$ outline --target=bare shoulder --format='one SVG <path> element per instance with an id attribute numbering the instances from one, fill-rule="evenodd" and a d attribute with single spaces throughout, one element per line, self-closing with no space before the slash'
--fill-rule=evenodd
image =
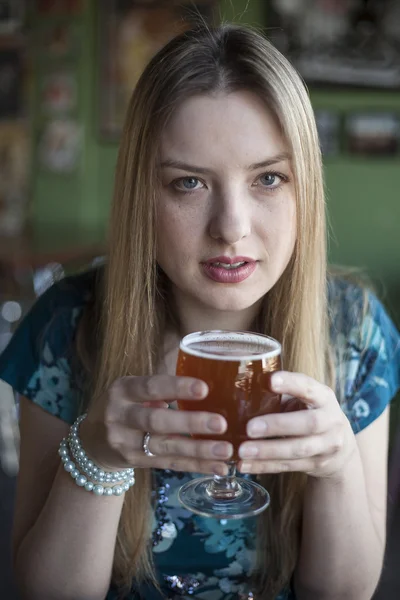
<path id="1" fill-rule="evenodd" d="M 20 404 L 20 430 L 21 434 L 20 465 L 17 483 L 17 490 L 14 516 L 13 539 L 13 551 L 14 555 L 23 539 L 37 519 L 45 503 L 48 496 L 60 463 L 58 452 L 58 447 L 61 440 L 67 433 L 70 425 L 47 412 L 25 397 L 21 397 Z"/>

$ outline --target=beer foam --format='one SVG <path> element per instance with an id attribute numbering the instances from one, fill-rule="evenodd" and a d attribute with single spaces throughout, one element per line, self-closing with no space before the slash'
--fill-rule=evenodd
<path id="1" fill-rule="evenodd" d="M 281 352 L 281 347 L 280 343 L 271 337 L 249 332 L 210 331 L 192 333 L 186 336 L 180 341 L 180 350 L 186 353 L 199 357 L 218 360 L 233 361 L 245 361 L 258 360 L 278 356 Z"/>

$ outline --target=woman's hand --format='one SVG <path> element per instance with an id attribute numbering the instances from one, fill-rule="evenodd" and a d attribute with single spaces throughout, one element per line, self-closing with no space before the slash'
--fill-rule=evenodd
<path id="1" fill-rule="evenodd" d="M 232 445 L 224 441 L 195 440 L 190 438 L 189 434 L 219 435 L 227 429 L 226 420 L 220 414 L 196 411 L 170 410 L 168 405 L 180 399 L 197 401 L 205 398 L 208 393 L 208 387 L 204 382 L 193 378 L 164 375 L 157 375 L 149 377 L 125 377 L 117 380 L 100 401 L 91 407 L 86 418 L 80 426 L 80 435 L 84 449 L 96 463 L 109 470 L 131 467 L 146 467 L 223 475 L 227 473 L 227 468 L 223 461 L 229 459 L 233 451 Z M 149 450 L 156 456 L 150 457 L 146 456 L 143 449 L 143 440 L 146 432 L 150 433 Z"/>
<path id="2" fill-rule="evenodd" d="M 322 478 L 339 476 L 344 465 L 357 446 L 349 421 L 342 411 L 334 393 L 330 388 L 303 374 L 282 371 L 273 374 L 271 378 L 271 387 L 274 392 L 290 395 L 295 398 L 295 403 L 301 402 L 304 406 L 303 410 L 264 415 L 250 420 L 247 426 L 247 435 L 254 440 L 242 443 L 239 449 L 240 460 L 238 467 L 241 472 L 254 474 L 287 472 L 291 471 L 304 472 L 314 477 Z"/>

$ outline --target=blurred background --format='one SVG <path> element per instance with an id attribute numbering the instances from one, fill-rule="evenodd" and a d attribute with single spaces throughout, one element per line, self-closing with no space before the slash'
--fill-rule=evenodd
<path id="1" fill-rule="evenodd" d="M 198 13 L 211 22 L 222 20 L 242 22 L 260 27 L 299 70 L 308 85 L 317 120 L 324 160 L 328 209 L 331 232 L 329 252 L 331 263 L 354 267 L 369 278 L 399 328 L 400 322 L 400 0 L 193 0 L 187 2 L 170 0 L 0 0 L 0 352 L 5 348 L 15 328 L 32 303 L 54 280 L 102 258 L 120 134 L 128 99 L 145 63 L 170 37 L 190 24 Z M 11 583 L 9 545 L 15 477 L 18 469 L 18 429 L 14 399 L 10 389 L 0 386 L 0 598 L 17 599 Z M 376 600 L 397 600 L 400 589 L 400 428 L 398 400 L 393 403 L 391 422 L 391 450 L 389 466 L 389 538 L 384 574 Z"/>

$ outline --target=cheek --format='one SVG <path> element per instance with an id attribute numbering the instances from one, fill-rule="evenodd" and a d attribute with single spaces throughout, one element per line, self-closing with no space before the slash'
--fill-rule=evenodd
<path id="1" fill-rule="evenodd" d="M 282 246 L 288 248 L 293 249 L 296 240 L 297 234 L 297 227 L 296 214 L 294 210 L 285 213 L 284 217 L 278 223 L 277 231 L 277 235 Z"/>
<path id="2" fill-rule="evenodd" d="M 159 257 L 165 261 L 170 257 L 178 254 L 181 258 L 190 251 L 190 245 L 193 244 L 196 229 L 194 228 L 192 219 L 188 219 L 184 211 L 174 210 L 170 210 L 162 206 L 157 216 L 157 245 Z"/>
<path id="3" fill-rule="evenodd" d="M 268 215 L 263 214 L 263 219 L 258 221 L 263 227 L 263 236 L 266 244 L 272 253 L 275 250 L 280 251 L 284 248 L 293 248 L 296 240 L 297 231 L 296 212 L 295 202 L 290 200 L 278 203 L 269 211 Z"/>

